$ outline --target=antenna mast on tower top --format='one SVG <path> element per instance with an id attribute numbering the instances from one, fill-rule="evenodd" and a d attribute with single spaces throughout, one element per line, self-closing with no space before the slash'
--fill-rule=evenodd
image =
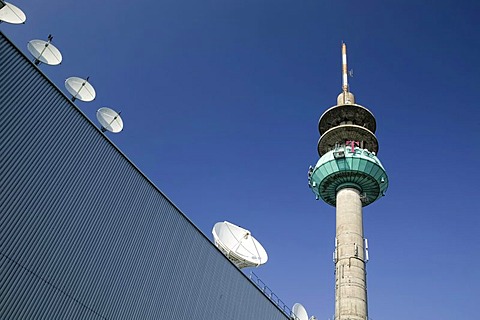
<path id="1" fill-rule="evenodd" d="M 346 45 L 343 41 L 342 44 L 342 91 L 338 97 L 337 98 L 337 104 L 349 105 L 355 103 L 355 99 L 353 94 L 350 92 L 348 83 L 348 79 L 349 73 L 347 65 L 347 52 Z"/>
<path id="2" fill-rule="evenodd" d="M 343 80 L 342 89 L 345 95 L 349 90 L 348 85 L 348 77 L 347 58 L 346 45 L 343 41 L 342 43 L 342 74 Z"/>

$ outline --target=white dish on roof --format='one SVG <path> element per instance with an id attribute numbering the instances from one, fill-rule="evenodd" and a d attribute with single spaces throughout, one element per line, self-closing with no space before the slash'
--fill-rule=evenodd
<path id="1" fill-rule="evenodd" d="M 249 231 L 226 221 L 216 223 L 212 231 L 214 238 L 215 244 L 222 253 L 239 268 L 252 267 L 257 267 L 267 262 L 268 258 L 267 253 L 261 244 L 253 237 Z"/>

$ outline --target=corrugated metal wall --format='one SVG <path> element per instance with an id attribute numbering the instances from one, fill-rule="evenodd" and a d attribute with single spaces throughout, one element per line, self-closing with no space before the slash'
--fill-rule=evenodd
<path id="1" fill-rule="evenodd" d="M 109 142 L 103 135 L 4 35 L 0 34 L 0 302 L 0 319 L 228 319 L 288 319 L 241 272 L 222 256 L 205 236 Z M 68 129 L 61 127 L 61 123 L 68 123 Z"/>

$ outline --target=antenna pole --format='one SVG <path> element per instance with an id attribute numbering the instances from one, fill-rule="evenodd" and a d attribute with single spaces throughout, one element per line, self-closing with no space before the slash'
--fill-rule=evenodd
<path id="1" fill-rule="evenodd" d="M 53 39 L 53 37 L 50 33 L 48 36 L 48 40 L 45 44 L 44 47 L 41 52 L 39 56 L 40 57 L 42 57 L 46 49 L 49 45 Z M 35 58 L 34 63 L 35 65 L 39 65 L 41 61 L 37 58 Z"/>
<path id="2" fill-rule="evenodd" d="M 344 93 L 345 96 L 348 91 L 348 74 L 347 61 L 346 44 L 344 43 L 342 43 L 342 79 L 343 77 L 342 89 Z"/>

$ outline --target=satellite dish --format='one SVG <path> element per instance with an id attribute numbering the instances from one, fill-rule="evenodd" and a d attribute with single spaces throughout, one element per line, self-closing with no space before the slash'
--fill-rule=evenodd
<path id="1" fill-rule="evenodd" d="M 32 40 L 28 43 L 27 47 L 29 51 L 35 59 L 34 62 L 36 66 L 40 63 L 44 63 L 50 65 L 56 65 L 60 64 L 62 60 L 62 56 L 60 52 L 51 42 L 53 38 L 50 34 L 48 37 L 48 41 L 38 40 Z"/>
<path id="2" fill-rule="evenodd" d="M 303 305 L 299 303 L 295 303 L 292 308 L 292 315 L 293 320 L 309 320 L 307 312 Z"/>
<path id="3" fill-rule="evenodd" d="M 120 116 L 120 114 L 113 110 L 107 107 L 103 107 L 99 109 L 98 109 L 96 114 L 97 118 L 100 123 L 102 127 L 102 132 L 108 131 L 113 133 L 117 133 L 123 130 L 123 122 Z"/>
<path id="4" fill-rule="evenodd" d="M 25 23 L 26 19 L 26 16 L 23 11 L 14 5 L 4 1 L 0 0 L 0 22 L 4 22 L 12 24 L 20 24 Z"/>
<path id="5" fill-rule="evenodd" d="M 69 93 L 72 94 L 72 101 L 75 101 L 77 99 L 87 102 L 94 100 L 96 95 L 95 91 L 92 85 L 88 82 L 89 78 L 88 76 L 86 80 L 78 77 L 69 77 L 65 82 L 65 86 Z"/>
<path id="6" fill-rule="evenodd" d="M 212 232 L 216 246 L 231 261 L 239 268 L 252 267 L 257 267 L 267 262 L 268 256 L 262 245 L 253 237 L 249 231 L 226 221 L 222 222 L 219 222 L 214 225 Z"/>

